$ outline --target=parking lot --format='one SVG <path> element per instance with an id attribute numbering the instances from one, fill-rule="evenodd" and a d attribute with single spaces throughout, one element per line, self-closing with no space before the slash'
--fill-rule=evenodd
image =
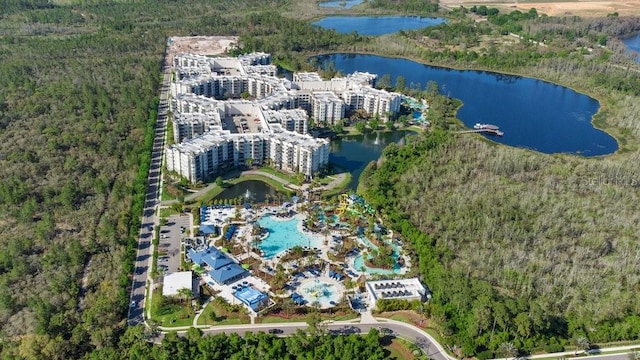
<path id="1" fill-rule="evenodd" d="M 190 225 L 189 215 L 184 215 L 173 215 L 168 218 L 167 224 L 160 227 L 160 234 L 157 265 L 158 272 L 170 273 L 180 271 L 181 261 L 181 239 L 187 236 L 187 230 Z"/>

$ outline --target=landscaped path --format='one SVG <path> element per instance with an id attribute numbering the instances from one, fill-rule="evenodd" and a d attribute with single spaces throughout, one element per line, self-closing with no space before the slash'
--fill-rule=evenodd
<path id="1" fill-rule="evenodd" d="M 240 177 L 244 175 L 254 175 L 267 177 L 293 190 L 299 191 L 308 188 L 307 184 L 302 185 L 302 186 L 295 184 L 269 172 L 258 169 L 253 170 L 247 170 L 230 174 L 231 177 Z M 340 173 L 332 176 L 333 180 L 326 185 L 321 186 L 316 189 L 324 190 L 324 191 L 333 189 L 344 181 L 346 174 L 344 173 Z M 187 194 L 184 199 L 186 201 L 191 201 L 219 186 L 214 183 L 212 183 L 194 193 Z M 161 202 L 161 206 L 169 206 L 179 201 L 176 198 L 171 200 L 166 200 Z"/>

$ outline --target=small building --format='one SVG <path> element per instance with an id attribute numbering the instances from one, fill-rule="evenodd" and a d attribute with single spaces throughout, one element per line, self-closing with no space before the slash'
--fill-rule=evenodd
<path id="1" fill-rule="evenodd" d="M 375 305 L 378 300 L 383 299 L 405 300 L 410 301 L 415 300 L 424 301 L 428 300 L 431 296 L 427 288 L 416 278 L 409 278 L 411 279 L 389 280 L 366 281 L 366 287 L 369 294 L 369 300 L 371 307 L 375 308 Z"/>
<path id="2" fill-rule="evenodd" d="M 257 312 L 269 306 L 270 304 L 268 295 L 250 286 L 243 286 L 234 292 L 233 295 L 252 310 Z"/>
<path id="3" fill-rule="evenodd" d="M 237 281 L 249 275 L 248 271 L 243 268 L 226 254 L 213 247 L 210 247 L 203 251 L 196 251 L 192 249 L 188 250 L 187 255 L 193 262 L 195 264 L 202 266 L 208 266 L 208 272 L 212 279 L 221 285 L 226 285 Z"/>
<path id="4" fill-rule="evenodd" d="M 191 271 L 185 271 L 183 272 L 176 272 L 167 274 L 164 276 L 162 294 L 164 296 L 175 296 L 180 295 L 180 290 L 186 288 L 193 292 L 194 287 L 193 284 L 193 277 Z"/>

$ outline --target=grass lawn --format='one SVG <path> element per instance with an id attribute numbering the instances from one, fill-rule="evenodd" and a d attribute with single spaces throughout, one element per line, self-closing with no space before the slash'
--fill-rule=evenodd
<path id="1" fill-rule="evenodd" d="M 295 322 L 306 322 L 309 314 L 292 314 L 288 316 L 269 315 L 259 317 L 255 320 L 259 323 L 272 323 Z M 332 314 L 321 314 L 322 321 L 323 320 L 344 321 L 358 318 L 358 314 L 349 312 L 351 313 L 342 314 L 338 315 Z"/>
<path id="2" fill-rule="evenodd" d="M 296 184 L 297 180 L 294 176 L 287 175 L 275 169 L 268 167 L 259 167 L 258 170 L 275 176 L 285 181 Z"/>
<path id="3" fill-rule="evenodd" d="M 292 314 L 286 318 L 284 317 L 269 315 L 263 317 L 261 316 L 256 319 L 256 322 L 261 323 L 273 323 L 296 322 L 306 322 L 307 318 L 307 314 Z"/>
<path id="4" fill-rule="evenodd" d="M 221 307 L 214 301 L 207 304 L 199 318 L 198 317 L 197 325 L 225 325 L 246 324 L 250 323 L 250 319 L 248 315 L 244 313 L 232 312 L 226 310 Z M 214 314 L 216 318 L 213 318 Z"/>
<path id="5" fill-rule="evenodd" d="M 407 345 L 405 341 L 400 339 L 394 338 L 390 342 L 386 343 L 383 341 L 384 348 L 390 353 L 388 357 L 389 359 L 406 360 L 410 360 L 414 359 L 413 353 Z"/>
<path id="6" fill-rule="evenodd" d="M 346 187 L 348 186 L 352 179 L 352 174 L 348 172 L 345 172 L 345 176 L 342 182 L 340 182 L 337 186 L 332 189 L 322 193 L 322 198 L 327 198 L 340 194 L 344 192 Z"/>
<path id="7" fill-rule="evenodd" d="M 443 344 L 444 340 L 440 334 L 436 330 L 429 326 L 429 322 L 427 320 L 422 324 L 420 324 L 416 321 L 421 317 L 411 311 L 399 311 L 397 312 L 392 312 L 388 313 L 376 314 L 376 317 L 381 317 L 388 318 L 399 321 L 414 325 L 420 328 L 426 332 L 430 335 L 439 343 Z"/>
<path id="8" fill-rule="evenodd" d="M 178 187 L 172 184 L 165 182 L 163 182 L 163 187 L 161 197 L 161 201 L 173 200 L 177 199 L 179 195 L 185 196 L 189 194 L 190 193 L 186 191 L 180 187 Z"/>
<path id="9" fill-rule="evenodd" d="M 154 289 L 151 305 L 151 315 L 152 319 L 158 322 L 159 326 L 168 327 L 191 326 L 193 323 L 194 313 L 191 308 L 191 303 L 187 302 L 175 304 L 163 304 L 162 288 Z"/>
<path id="10" fill-rule="evenodd" d="M 169 217 L 169 216 L 178 214 L 178 212 L 173 209 L 169 207 L 167 208 L 160 208 L 160 212 L 159 216 L 162 218 L 164 218 Z"/>

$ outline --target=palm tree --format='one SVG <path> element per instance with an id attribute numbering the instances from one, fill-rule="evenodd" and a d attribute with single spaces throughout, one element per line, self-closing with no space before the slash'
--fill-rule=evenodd
<path id="1" fill-rule="evenodd" d="M 186 301 L 190 300 L 193 296 L 193 292 L 191 289 L 187 288 L 183 288 L 178 290 L 178 294 L 180 297 L 181 298 Z"/>
<path id="2" fill-rule="evenodd" d="M 585 351 L 590 349 L 591 345 L 589 341 L 586 337 L 582 336 L 575 338 L 575 343 L 580 349 L 585 350 Z"/>
<path id="3" fill-rule="evenodd" d="M 518 349 L 510 342 L 505 342 L 500 345 L 500 350 L 504 357 L 507 358 L 515 358 L 518 354 Z"/>

